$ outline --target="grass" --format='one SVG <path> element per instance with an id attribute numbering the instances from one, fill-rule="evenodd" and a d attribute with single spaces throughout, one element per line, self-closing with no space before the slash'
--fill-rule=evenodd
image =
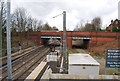
<path id="1" fill-rule="evenodd" d="M 15 36 L 11 38 L 11 52 L 12 54 L 19 51 L 18 46 L 18 41 L 21 43 L 22 49 L 25 49 L 32 46 L 37 46 L 37 42 L 36 44 L 34 41 L 24 38 L 26 37 L 21 37 Z M 2 49 L 3 49 L 2 53 L 2 57 L 6 56 L 7 54 L 6 48 L 7 49 L 6 43 L 6 39 L 7 38 L 3 37 L 3 45 Z"/>
<path id="2" fill-rule="evenodd" d="M 112 75 L 116 73 L 118 74 L 118 69 L 110 68 L 106 68 L 106 69 L 103 67 L 101 67 L 100 70 L 100 75 L 104 75 L 105 69 L 106 71 L 106 75 Z"/>
<path id="3" fill-rule="evenodd" d="M 115 69 L 107 68 L 106 71 L 108 75 L 113 75 L 111 74 L 117 73 L 118 75 L 118 69 Z"/>
<path id="4" fill-rule="evenodd" d="M 90 52 L 91 56 L 95 58 L 97 57 L 102 58 L 106 59 L 105 58 L 105 53 L 94 53 Z"/>
<path id="5" fill-rule="evenodd" d="M 69 52 L 67 53 L 80 53 L 75 49 L 71 49 L 67 51 Z"/>

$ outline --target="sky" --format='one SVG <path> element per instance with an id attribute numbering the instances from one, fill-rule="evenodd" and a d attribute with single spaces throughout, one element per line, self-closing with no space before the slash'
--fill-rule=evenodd
<path id="1" fill-rule="evenodd" d="M 21 7 L 25 8 L 30 15 L 34 18 L 41 20 L 45 23 L 46 21 L 51 26 L 55 26 L 60 30 L 64 29 L 63 28 L 63 16 L 61 13 L 63 13 L 63 11 L 66 11 L 66 26 L 67 30 L 73 30 L 76 26 L 78 24 L 82 22 L 83 23 L 90 22 L 93 18 L 98 17 L 100 17 L 102 20 L 102 29 L 106 28 L 110 23 L 113 18 L 114 21 L 117 17 L 118 19 L 118 3 L 120 0 L 11 0 L 11 13 L 13 13 L 16 8 Z M 60 15 L 56 17 L 57 18 L 52 18 L 57 15 L 58 15 Z"/>

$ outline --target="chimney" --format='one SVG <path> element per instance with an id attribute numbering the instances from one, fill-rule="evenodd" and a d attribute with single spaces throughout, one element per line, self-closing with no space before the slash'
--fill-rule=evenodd
<path id="1" fill-rule="evenodd" d="M 113 24 L 113 20 L 111 20 L 111 24 Z"/>

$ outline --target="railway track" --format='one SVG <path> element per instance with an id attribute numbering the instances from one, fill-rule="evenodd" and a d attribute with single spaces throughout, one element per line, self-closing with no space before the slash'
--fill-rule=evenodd
<path id="1" fill-rule="evenodd" d="M 23 57 L 23 56 L 28 54 L 28 53 L 33 51 L 38 48 L 41 48 L 43 46 L 36 47 L 34 46 L 27 49 L 23 50 L 22 50 L 11 55 L 12 59 L 12 61 L 13 61 L 21 57 Z M 0 65 L 0 69 L 4 67 L 2 66 L 6 67 L 4 66 L 7 65 L 7 56 L 3 56 L 5 57 L 0 58 L 0 62 L 1 60 L 2 62 Z"/>
<path id="2" fill-rule="evenodd" d="M 23 61 L 21 59 L 25 58 L 25 57 L 30 55 L 35 52 L 41 49 L 43 47 L 42 46 L 32 49 L 30 50 L 32 51 L 28 51 L 20 55 L 19 54 L 15 57 L 12 57 L 12 64 L 16 64 L 15 63 L 20 61 L 17 60 Z M 4 63 L 1 67 L 0 65 L 0 72 L 2 70 L 3 72 L 3 69 L 7 67 L 7 63 L 5 61 Z M 4 61 L 8 60 L 6 59 L 8 58 L 4 59 Z"/>
<path id="3" fill-rule="evenodd" d="M 42 49 L 42 47 L 39 47 L 41 48 L 37 48 L 35 51 L 35 49 L 32 51 L 31 51 L 24 55 L 15 60 L 12 61 L 12 67 L 14 67 L 19 64 L 19 66 L 21 62 L 23 62 L 23 64 L 26 59 L 26 58 L 30 58 L 28 57 L 33 56 L 32 53 L 37 53 L 37 51 Z M 3 73 L 5 73 L 7 70 L 7 65 L 4 65 L 2 69 L 1 67 Z"/>
<path id="4" fill-rule="evenodd" d="M 24 72 L 24 74 L 19 77 L 18 80 L 22 80 L 26 78 L 27 78 L 27 77 L 38 65 L 45 57 L 49 52 L 48 53 L 48 48 L 45 53 L 45 50 L 44 52 L 41 56 L 40 54 L 40 57 L 36 58 L 37 59 L 33 62 L 36 62 L 31 64 L 33 65 L 29 67 L 29 69 Z"/>
<path id="5" fill-rule="evenodd" d="M 17 80 L 21 79 L 22 80 L 26 78 L 29 74 L 37 65 L 38 64 L 39 64 L 41 60 L 45 57 L 48 52 L 50 51 L 49 48 L 46 48 L 42 47 L 42 48 L 35 50 L 32 52 L 31 52 L 25 56 L 23 57 L 19 60 L 17 60 L 17 61 L 12 63 L 12 69 L 13 67 L 12 74 L 12 78 L 13 80 Z M 4 81 L 8 79 L 7 72 L 7 66 L 6 68 L 2 68 L 2 81 Z"/>

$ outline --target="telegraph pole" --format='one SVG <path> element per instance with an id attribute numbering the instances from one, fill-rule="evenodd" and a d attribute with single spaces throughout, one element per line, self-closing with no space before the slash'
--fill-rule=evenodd
<path id="1" fill-rule="evenodd" d="M 10 26 L 11 28 L 10 23 L 11 19 L 10 14 L 10 0 L 7 0 L 7 30 L 6 28 L 7 32 L 7 57 L 8 71 L 8 80 L 11 81 L 12 81 L 12 71 L 11 58 L 11 33 L 10 28 L 11 30 Z"/>
<path id="2" fill-rule="evenodd" d="M 0 56 L 1 58 L 2 56 L 2 12 L 0 8 Z M 0 6 L 1 9 L 2 6 Z M 1 3 L 2 3 L 2 2 L 1 1 Z"/>
<path id="3" fill-rule="evenodd" d="M 120 0 L 118 3 L 118 20 L 120 20 Z M 120 81 L 120 69 L 118 69 L 118 78 Z M 118 38 L 118 42 L 120 42 L 120 38 L 116 37 Z M 118 45 L 119 50 L 120 49 L 120 45 Z M 120 22 L 119 21 L 119 23 L 120 23 Z M 120 26 L 119 27 L 120 29 Z"/>
<path id="4" fill-rule="evenodd" d="M 120 0 L 118 3 L 118 20 L 120 20 Z"/>
<path id="5" fill-rule="evenodd" d="M 66 60 L 67 52 L 67 42 L 66 35 L 67 37 L 66 30 L 66 11 L 63 11 L 63 69 L 64 67 L 63 72 L 65 72 L 66 74 L 67 66 L 66 62 L 67 58 Z"/>
<path id="6" fill-rule="evenodd" d="M 67 38 L 66 27 L 66 11 L 63 11 L 63 13 L 55 16 L 52 18 L 55 18 L 61 15 L 63 15 L 63 72 L 66 73 L 67 67 L 67 58 L 66 60 L 67 56 L 67 41 L 66 36 Z"/>

